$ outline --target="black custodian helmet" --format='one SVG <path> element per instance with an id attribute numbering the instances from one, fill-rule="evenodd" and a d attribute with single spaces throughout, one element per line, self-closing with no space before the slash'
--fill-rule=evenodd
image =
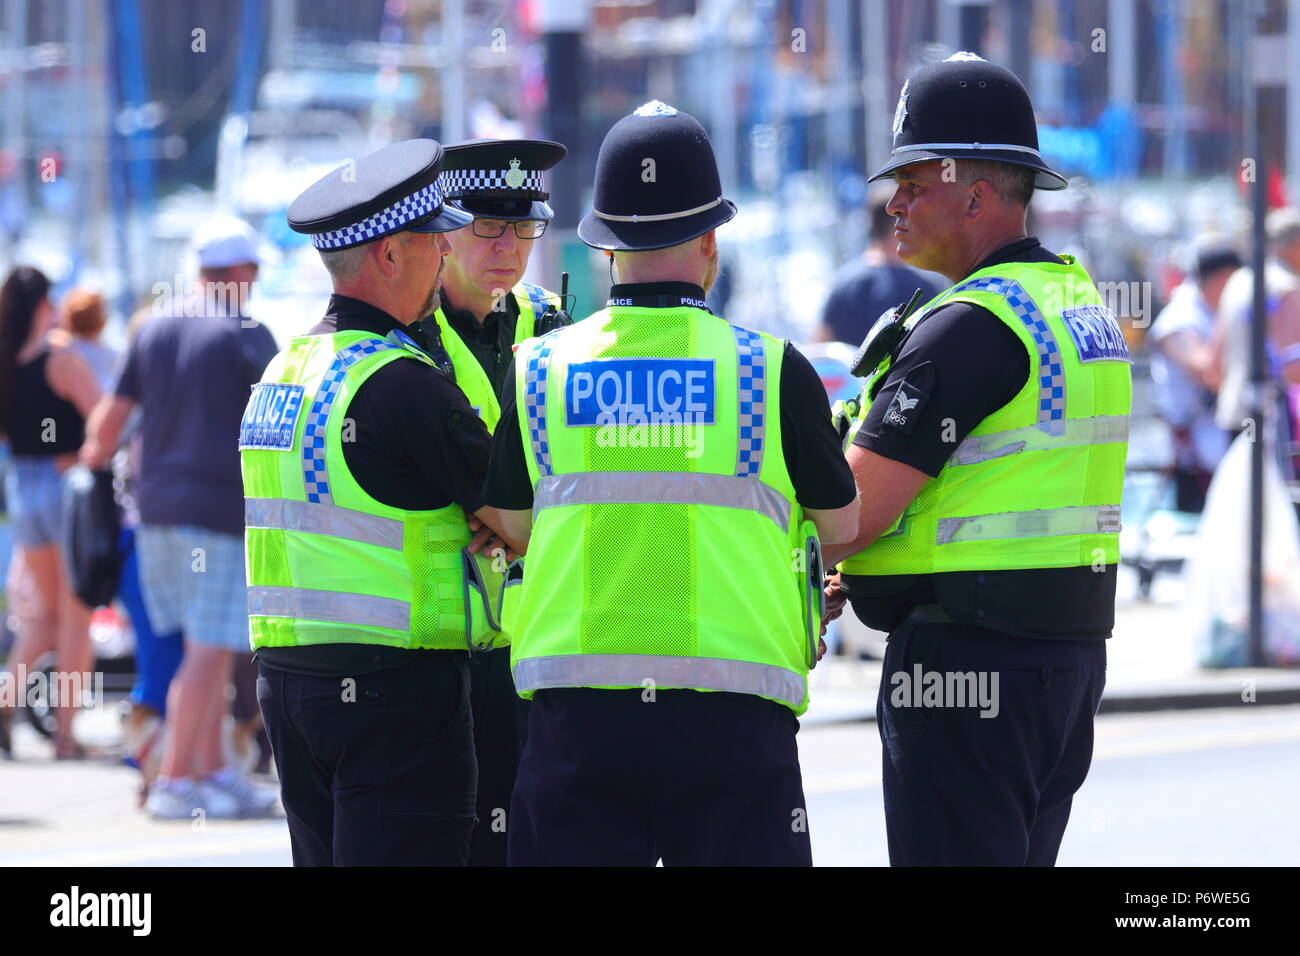
<path id="1" fill-rule="evenodd" d="M 870 177 L 870 181 L 885 178 L 903 166 L 928 160 L 951 158 L 997 161 L 1035 169 L 1034 188 L 1052 190 L 1066 188 L 1066 180 L 1046 164 L 1039 153 L 1037 130 L 1032 104 L 1022 83 L 1013 72 L 969 52 L 959 52 L 939 63 L 926 66 L 913 73 L 902 86 L 894 118 L 892 152 L 886 164 Z"/>
<path id="2" fill-rule="evenodd" d="M 618 121 L 604 137 L 598 156 L 592 210 L 579 222 L 578 238 L 591 248 L 614 251 L 653 250 L 687 242 L 731 220 L 738 212 L 734 203 L 723 196 L 716 160 L 707 133 L 697 120 L 665 103 L 654 99 Z"/>

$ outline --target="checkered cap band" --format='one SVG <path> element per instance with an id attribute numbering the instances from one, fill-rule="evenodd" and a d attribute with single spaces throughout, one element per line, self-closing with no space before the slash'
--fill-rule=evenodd
<path id="1" fill-rule="evenodd" d="M 765 431 L 765 379 L 766 363 L 762 337 L 758 333 L 736 326 L 731 326 L 736 341 L 738 378 L 738 443 L 735 473 L 738 477 L 759 477 L 761 471 Z"/>
<path id="2" fill-rule="evenodd" d="M 540 192 L 544 189 L 541 171 L 518 169 L 524 177 L 523 182 L 517 186 L 509 185 L 506 178 L 513 170 L 459 169 L 445 171 L 440 174 L 439 181 L 449 198 L 457 198 L 477 192 L 491 190 L 500 191 L 504 190 L 521 192 L 530 190 Z"/>
<path id="3" fill-rule="evenodd" d="M 1000 277 L 985 277 L 964 282 L 954 288 L 952 294 L 968 291 L 986 291 L 1003 297 L 1014 313 L 1030 333 L 1037 347 L 1038 357 L 1039 402 L 1037 420 L 1040 426 L 1057 422 L 1063 423 L 1066 415 L 1066 383 L 1060 349 L 1056 337 L 1027 291 L 1016 281 Z"/>
<path id="4" fill-rule="evenodd" d="M 326 452 L 326 440 L 329 417 L 349 367 L 366 356 L 397 347 L 382 339 L 367 339 L 345 347 L 337 352 L 317 391 L 304 428 L 302 443 L 302 458 L 304 485 L 308 501 L 316 503 L 331 503 Z"/>
<path id="5" fill-rule="evenodd" d="M 442 186 L 435 181 L 361 221 L 336 230 L 313 234 L 311 240 L 316 249 L 330 250 L 345 248 L 369 241 L 398 231 L 408 224 L 435 212 L 443 205 L 444 197 Z"/>

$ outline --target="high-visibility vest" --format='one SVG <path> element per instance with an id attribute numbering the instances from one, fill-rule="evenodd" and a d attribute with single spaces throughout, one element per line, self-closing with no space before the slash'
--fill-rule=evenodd
<path id="1" fill-rule="evenodd" d="M 433 362 L 407 337 L 395 331 L 386 339 L 362 331 L 296 337 L 267 367 L 244 412 L 239 441 L 245 498 L 248 599 L 251 647 L 352 643 L 428 649 L 470 649 L 488 645 L 498 630 L 496 611 L 501 574 L 493 572 L 490 559 L 467 554 L 471 536 L 465 513 L 455 502 L 438 510 L 405 510 L 379 502 L 362 489 L 346 465 L 342 442 L 353 440 L 347 409 L 357 390 L 376 370 L 396 360 Z"/>
<path id="2" fill-rule="evenodd" d="M 616 306 L 521 346 L 515 362 L 521 436 L 534 489 L 533 527 L 512 647 L 512 667 L 517 691 L 525 698 L 546 687 L 679 688 L 756 694 L 802 713 L 807 707 L 807 672 L 814 663 L 820 627 L 821 571 L 817 531 L 798 503 L 784 462 L 779 409 L 783 343 L 694 308 L 650 309 Z"/>
<path id="3" fill-rule="evenodd" d="M 1104 304 L 1089 274 L 1069 255 L 1063 263 L 1009 263 L 984 268 L 932 300 L 908 322 L 914 324 L 935 307 L 959 300 L 979 305 L 996 315 L 1022 342 L 1029 357 L 1029 379 L 1010 402 L 979 422 L 889 530 L 869 547 L 839 564 L 844 573 L 874 575 L 1064 567 L 1117 563 L 1120 513 L 1131 403 L 1131 358 L 1115 316 Z M 868 378 L 858 425 L 867 418 L 875 383 L 889 371 L 888 355 Z"/>
<path id="4" fill-rule="evenodd" d="M 494 433 L 501 414 L 499 399 L 487 374 L 478 360 L 446 319 L 443 311 L 440 307 L 434 314 L 443 345 L 453 365 L 457 384 L 488 427 Z M 536 324 L 549 305 L 554 305 L 557 310 L 563 307 L 558 296 L 533 283 L 521 282 L 510 291 L 519 310 L 514 339 L 515 345 L 533 337 Z"/>

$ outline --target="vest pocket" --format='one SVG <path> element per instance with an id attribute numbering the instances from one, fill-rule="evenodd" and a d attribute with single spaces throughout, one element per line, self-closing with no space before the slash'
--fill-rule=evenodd
<path id="1" fill-rule="evenodd" d="M 804 534 L 804 558 L 806 571 L 803 592 L 803 609 L 807 635 L 807 662 L 809 670 L 816 668 L 822 618 L 825 610 L 824 572 L 821 548 L 814 524 L 810 521 L 804 521 L 801 529 Z"/>
<path id="2" fill-rule="evenodd" d="M 490 651 L 495 645 L 496 634 L 502 630 L 496 615 L 494 604 L 487 582 L 487 573 L 483 567 L 485 559 L 478 555 L 471 554 L 467 548 L 461 548 L 465 615 L 466 644 L 470 651 Z"/>
<path id="3" fill-rule="evenodd" d="M 524 557 L 518 557 L 507 567 L 498 597 L 497 608 L 497 619 L 500 625 L 504 643 L 509 643 L 515 632 L 524 576 Z"/>

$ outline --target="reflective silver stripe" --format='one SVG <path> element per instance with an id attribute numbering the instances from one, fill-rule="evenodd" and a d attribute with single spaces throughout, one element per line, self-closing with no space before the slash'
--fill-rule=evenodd
<path id="1" fill-rule="evenodd" d="M 284 617 L 366 627 L 375 627 L 407 631 L 410 625 L 410 606 L 408 602 L 362 594 L 284 587 L 248 587 L 248 614 Z"/>
<path id="2" fill-rule="evenodd" d="M 541 477 L 536 486 L 533 508 L 534 519 L 544 508 L 568 505 L 657 503 L 710 505 L 756 511 L 772 520 L 782 533 L 788 529 L 791 505 L 781 493 L 758 479 L 708 473 L 634 471 L 630 472 L 583 472 Z"/>
<path id="3" fill-rule="evenodd" d="M 963 541 L 995 539 L 1006 539 L 1104 533 L 1116 533 L 1120 531 L 1120 507 L 1115 505 L 1069 507 L 939 519 L 936 540 L 939 545 Z"/>
<path id="4" fill-rule="evenodd" d="M 689 688 L 754 694 L 783 702 L 795 708 L 802 706 L 806 690 L 805 676 L 782 667 L 745 661 L 707 658 L 628 654 L 600 654 L 523 658 L 516 663 L 513 671 L 516 688 L 522 692 L 559 687 L 643 686 Z"/>
<path id="5" fill-rule="evenodd" d="M 993 150 L 1002 150 L 1027 153 L 1041 159 L 1039 150 L 1031 147 L 1015 144 L 970 142 L 972 143 L 923 143 L 894 147 L 892 153 L 899 153 L 909 151 L 947 150 L 954 149 Z"/>
<path id="6" fill-rule="evenodd" d="M 963 441 L 948 462 L 949 465 L 968 465 L 1023 452 L 1085 445 L 1127 442 L 1129 432 L 1129 416 L 1121 415 L 1047 421 L 1022 428 L 970 436 Z"/>
<path id="7" fill-rule="evenodd" d="M 245 497 L 245 521 L 247 527 L 285 530 L 328 535 L 397 550 L 403 550 L 403 524 L 400 520 L 373 515 L 328 504 L 282 499 Z"/>
<path id="8" fill-rule="evenodd" d="M 609 214 L 593 209 L 593 213 L 599 218 L 610 221 L 625 222 L 651 222 L 672 220 L 691 216 L 720 205 L 724 198 L 720 196 L 713 201 L 688 209 L 672 213 L 640 215 L 623 215 Z"/>

